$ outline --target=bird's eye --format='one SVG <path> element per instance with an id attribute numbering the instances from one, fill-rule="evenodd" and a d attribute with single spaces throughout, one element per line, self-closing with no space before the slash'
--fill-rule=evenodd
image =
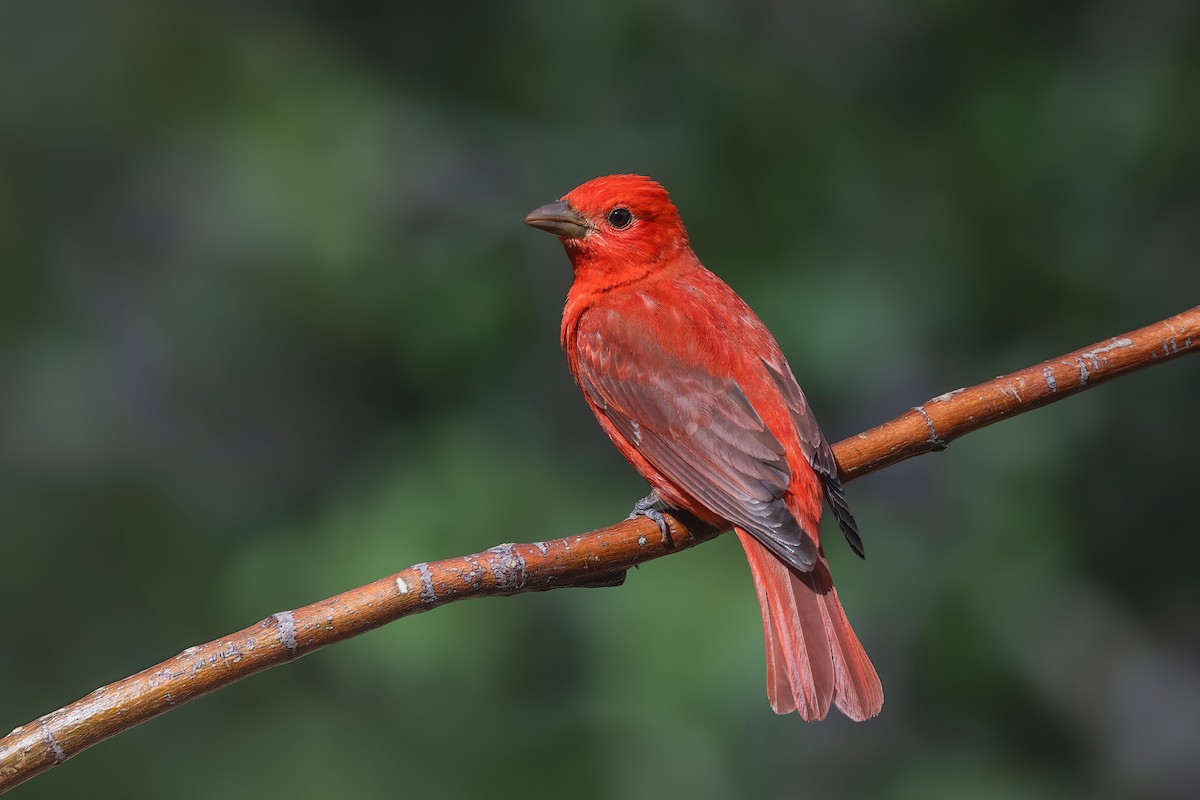
<path id="1" fill-rule="evenodd" d="M 622 230 L 626 228 L 631 224 L 633 219 L 632 214 L 628 208 L 618 207 L 611 210 L 607 217 L 608 222 L 614 228 L 618 230 Z"/>

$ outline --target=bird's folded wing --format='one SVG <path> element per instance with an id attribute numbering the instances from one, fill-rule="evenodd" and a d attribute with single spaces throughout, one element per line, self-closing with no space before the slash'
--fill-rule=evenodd
<path id="1" fill-rule="evenodd" d="M 670 354 L 641 326 L 629 323 L 620 314 L 603 312 L 603 317 L 583 320 L 576 339 L 579 381 L 584 391 L 627 442 L 680 490 L 709 511 L 751 534 L 785 562 L 802 571 L 812 570 L 818 549 L 782 500 L 792 478 L 782 443 L 771 433 L 734 379 L 712 373 L 694 360 Z"/>

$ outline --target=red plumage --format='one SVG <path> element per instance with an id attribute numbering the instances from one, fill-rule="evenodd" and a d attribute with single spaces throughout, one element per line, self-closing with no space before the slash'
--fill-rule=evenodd
<path id="1" fill-rule="evenodd" d="M 862 545 L 841 488 L 833 455 L 775 339 L 740 297 L 696 259 L 676 208 L 660 185 L 642 176 L 620 175 L 594 179 L 525 217 L 527 223 L 560 236 L 575 270 L 563 317 L 561 339 L 573 375 L 606 434 L 667 505 L 687 510 L 705 521 L 733 526 L 746 553 L 761 605 L 766 643 L 768 696 L 776 713 L 798 711 L 805 720 L 823 719 L 832 703 L 852 719 L 862 720 L 877 714 L 882 704 L 882 687 L 838 600 L 818 536 L 823 499 L 828 500 L 851 546 L 861 555 Z"/>

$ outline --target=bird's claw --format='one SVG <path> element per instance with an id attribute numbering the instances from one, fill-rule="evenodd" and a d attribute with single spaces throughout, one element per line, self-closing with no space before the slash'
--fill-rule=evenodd
<path id="1" fill-rule="evenodd" d="M 627 519 L 632 519 L 643 516 L 656 523 L 660 531 L 664 545 L 670 540 L 669 527 L 663 508 L 665 506 L 655 490 L 636 502 Z"/>

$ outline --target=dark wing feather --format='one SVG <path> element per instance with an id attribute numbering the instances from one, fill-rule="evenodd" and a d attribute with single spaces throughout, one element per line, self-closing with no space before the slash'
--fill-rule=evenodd
<path id="1" fill-rule="evenodd" d="M 800 438 L 803 453 L 821 481 L 825 496 L 844 535 L 853 550 L 861 557 L 865 557 L 863 546 L 856 522 L 849 509 L 839 475 L 838 467 L 833 451 L 808 407 L 804 396 L 786 363 L 776 366 L 766 359 L 761 359 L 788 405 L 794 425 Z"/>
<path id="2" fill-rule="evenodd" d="M 712 513 L 751 534 L 785 562 L 802 571 L 812 570 L 818 550 L 782 500 L 792 478 L 783 446 L 768 429 L 733 378 L 712 375 L 700 366 L 668 354 L 653 338 L 614 312 L 604 312 L 603 326 L 592 320 L 578 331 L 577 350 L 580 385 L 596 407 L 631 446 L 682 491 Z"/>

